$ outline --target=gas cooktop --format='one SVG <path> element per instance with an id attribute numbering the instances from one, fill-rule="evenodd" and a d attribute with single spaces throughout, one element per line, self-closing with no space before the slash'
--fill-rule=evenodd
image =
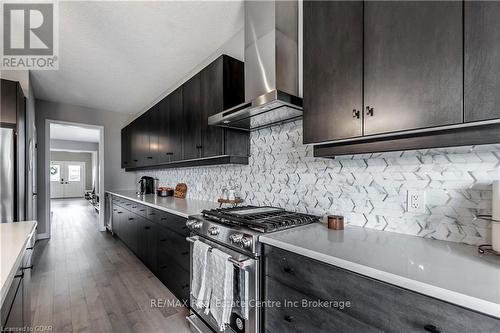
<path id="1" fill-rule="evenodd" d="M 271 207 L 242 206 L 244 207 L 223 208 L 219 209 L 205 210 L 202 213 L 205 218 L 217 222 L 224 224 L 236 226 L 245 227 L 258 232 L 264 233 L 276 231 L 320 221 L 319 217 L 300 213 L 287 211 L 281 208 Z"/>

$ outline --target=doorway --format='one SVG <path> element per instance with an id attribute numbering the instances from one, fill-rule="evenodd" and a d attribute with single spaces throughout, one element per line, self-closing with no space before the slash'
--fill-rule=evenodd
<path id="1" fill-rule="evenodd" d="M 85 196 L 86 176 L 86 162 L 74 161 L 50 161 L 50 183 L 51 191 L 50 195 L 51 199 L 60 198 L 82 198 Z"/>
<path id="2" fill-rule="evenodd" d="M 48 231 L 44 238 L 50 238 L 53 215 L 53 206 L 57 208 L 61 201 L 73 200 L 77 198 L 91 206 L 99 216 L 98 231 L 106 231 L 104 221 L 104 204 L 104 127 L 102 126 L 52 120 L 46 120 L 46 129 L 45 179 L 46 187 L 46 206 L 48 226 Z M 103 199 L 101 203 L 100 197 L 102 193 Z"/>

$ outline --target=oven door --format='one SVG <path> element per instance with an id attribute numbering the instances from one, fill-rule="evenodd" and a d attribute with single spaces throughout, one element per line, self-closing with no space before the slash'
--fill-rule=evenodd
<path id="1" fill-rule="evenodd" d="M 192 266 L 193 243 L 198 240 L 208 244 L 211 248 L 216 248 L 230 255 L 234 266 L 233 283 L 233 296 L 234 304 L 230 319 L 230 325 L 222 332 L 251 333 L 259 332 L 260 318 L 258 309 L 255 305 L 260 301 L 259 296 L 259 286 L 260 280 L 258 279 L 260 267 L 258 260 L 244 255 L 240 253 L 199 236 L 193 235 L 186 239 L 191 243 L 190 250 L 190 283 L 191 285 L 193 271 Z M 215 320 L 210 313 L 205 315 L 204 309 L 196 309 L 194 296 L 190 295 L 190 299 L 192 306 L 192 311 L 204 320 L 206 324 L 210 325 L 215 332 L 219 331 Z"/>

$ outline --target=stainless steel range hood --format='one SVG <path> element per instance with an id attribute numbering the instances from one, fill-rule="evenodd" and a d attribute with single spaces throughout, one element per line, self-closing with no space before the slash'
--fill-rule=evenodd
<path id="1" fill-rule="evenodd" d="M 207 124 L 248 130 L 252 130 L 296 119 L 302 117 L 302 100 L 299 96 L 298 47 L 298 1 L 245 1 L 245 98 L 246 102 L 209 117 Z"/>

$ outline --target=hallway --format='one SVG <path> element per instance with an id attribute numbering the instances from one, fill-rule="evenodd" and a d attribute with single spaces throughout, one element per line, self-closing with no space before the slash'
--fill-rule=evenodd
<path id="1" fill-rule="evenodd" d="M 84 199 L 65 199 L 52 201 L 52 239 L 37 241 L 32 279 L 32 326 L 52 326 L 53 332 L 189 332 L 185 319 L 188 312 L 183 306 L 175 307 L 151 308 L 151 299 L 177 300 L 169 290 L 116 238 L 112 237 L 109 232 L 97 232 L 98 216 Z"/>

